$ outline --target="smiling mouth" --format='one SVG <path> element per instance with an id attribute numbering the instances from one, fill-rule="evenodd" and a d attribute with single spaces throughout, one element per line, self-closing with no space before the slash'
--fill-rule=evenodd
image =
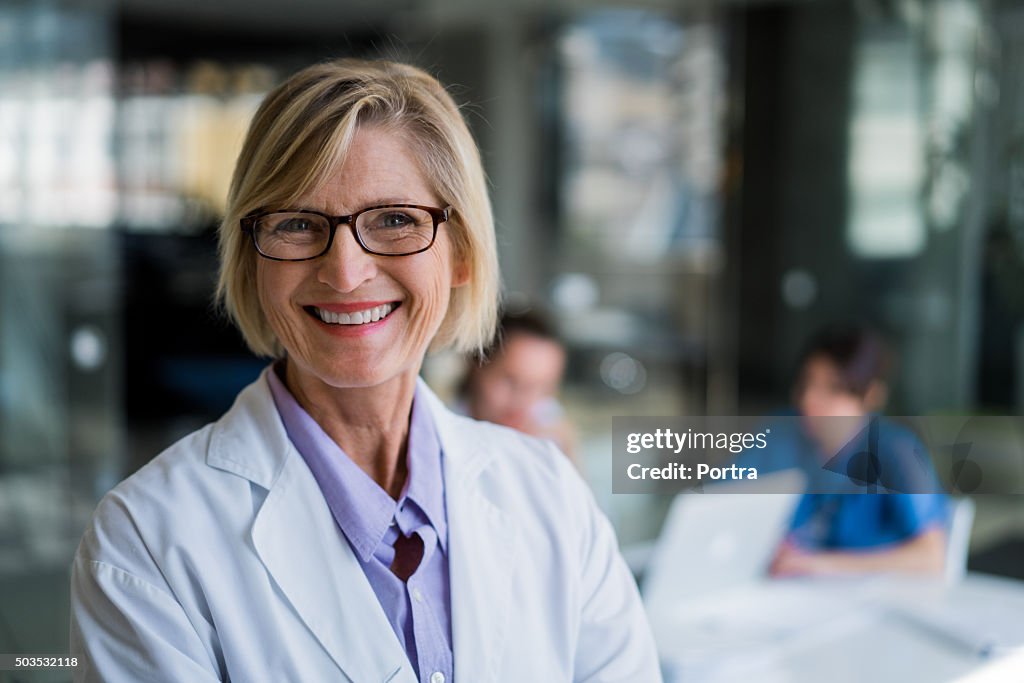
<path id="1" fill-rule="evenodd" d="M 336 313 L 313 306 L 304 307 L 306 311 L 326 324 L 356 326 L 380 321 L 389 316 L 400 305 L 396 303 L 388 303 L 369 308 L 365 310 L 348 313 Z"/>

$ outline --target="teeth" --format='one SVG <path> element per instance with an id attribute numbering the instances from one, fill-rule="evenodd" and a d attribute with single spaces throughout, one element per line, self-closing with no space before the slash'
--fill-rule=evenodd
<path id="1" fill-rule="evenodd" d="M 317 308 L 313 309 L 321 320 L 330 324 L 358 325 L 378 321 L 386 317 L 396 306 L 390 303 L 374 307 L 363 311 L 359 311 L 351 313 L 336 313 Z"/>

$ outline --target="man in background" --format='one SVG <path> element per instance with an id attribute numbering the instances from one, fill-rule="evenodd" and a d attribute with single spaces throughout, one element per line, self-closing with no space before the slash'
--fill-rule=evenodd
<path id="1" fill-rule="evenodd" d="M 473 418 L 504 425 L 532 435 L 552 440 L 578 466 L 575 455 L 575 434 L 557 397 L 567 363 L 567 352 L 550 322 L 541 313 L 530 311 L 523 313 L 503 313 L 495 341 L 482 357 L 471 359 L 461 393 L 462 404 L 460 408 Z"/>

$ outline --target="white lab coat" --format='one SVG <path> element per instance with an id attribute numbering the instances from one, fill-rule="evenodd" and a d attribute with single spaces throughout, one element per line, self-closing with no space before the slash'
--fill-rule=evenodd
<path id="1" fill-rule="evenodd" d="M 72 574 L 71 651 L 86 662 L 76 673 L 75 681 L 200 683 L 209 681 L 317 683 L 331 681 L 412 683 L 418 679 L 358 562 L 337 526 L 312 474 L 286 435 L 264 376 L 259 377 L 220 420 L 184 438 L 111 491 L 100 504 L 75 556 Z M 618 681 L 636 683 L 660 680 L 655 649 L 634 582 L 618 552 L 613 531 L 580 478 L 554 446 L 504 428 L 454 415 L 422 384 L 444 452 L 455 679 L 467 683 L 494 681 Z"/>

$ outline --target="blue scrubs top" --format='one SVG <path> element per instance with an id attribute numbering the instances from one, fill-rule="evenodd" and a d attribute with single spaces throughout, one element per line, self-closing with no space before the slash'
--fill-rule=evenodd
<path id="1" fill-rule="evenodd" d="M 791 540 L 804 547 L 819 550 L 869 549 L 905 541 L 933 528 L 944 528 L 948 521 L 949 503 L 936 476 L 924 445 L 910 430 L 883 418 L 871 415 L 869 425 L 838 453 L 831 457 L 822 457 L 816 444 L 799 428 L 797 419 L 786 419 L 781 429 L 773 423 L 770 452 L 746 461 L 768 471 L 797 467 L 808 475 L 808 493 L 801 499 L 791 523 Z M 863 473 L 866 452 L 876 456 L 871 485 L 856 473 Z"/>
<path id="2" fill-rule="evenodd" d="M 791 523 L 792 540 L 801 546 L 817 549 L 842 550 L 868 549 L 906 541 L 932 528 L 946 526 L 949 506 L 943 494 L 865 494 L 807 494 L 803 496 Z"/>

